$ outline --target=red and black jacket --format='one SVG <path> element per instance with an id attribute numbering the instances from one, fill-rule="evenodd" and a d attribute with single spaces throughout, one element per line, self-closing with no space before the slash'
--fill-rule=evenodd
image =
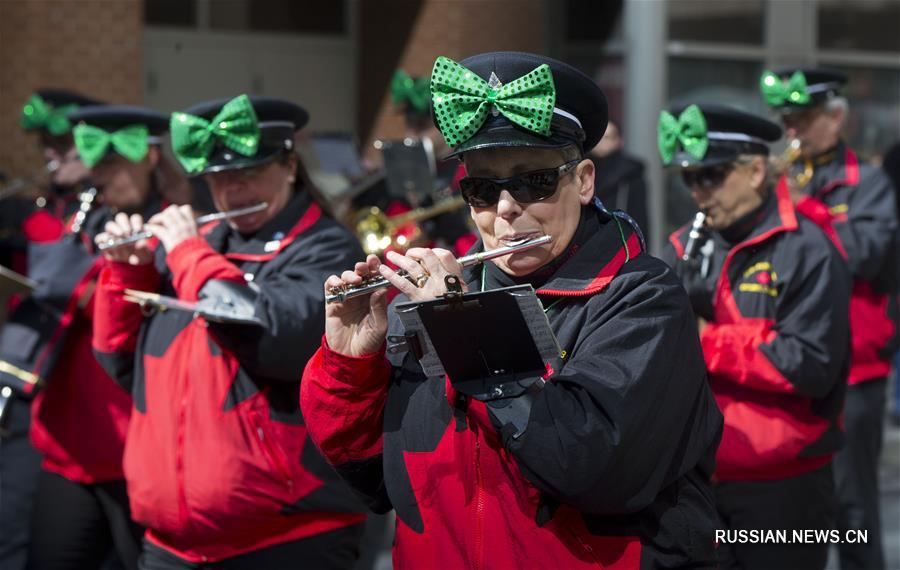
<path id="1" fill-rule="evenodd" d="M 31 438 L 35 448 L 44 456 L 42 468 L 76 482 L 86 484 L 123 479 L 122 461 L 124 445 L 132 404 L 130 394 L 114 382 L 99 364 L 92 351 L 94 304 L 94 288 L 104 262 L 94 248 L 93 239 L 114 215 L 107 207 L 101 207 L 90 213 L 77 239 L 68 232 L 62 241 L 42 248 L 41 261 L 33 268 L 32 275 L 39 270 L 47 273 L 41 283 L 81 276 L 68 295 L 65 310 L 57 328 L 37 359 L 36 369 L 47 369 L 46 388 L 36 396 L 32 407 Z M 158 212 L 161 204 L 155 193 L 141 211 L 145 218 Z M 88 264 L 86 271 L 74 266 L 80 261 Z"/>
<path id="2" fill-rule="evenodd" d="M 891 182 L 881 169 L 862 163 L 850 148 L 841 143 L 836 148 L 817 158 L 813 177 L 804 189 L 808 196 L 797 203 L 797 210 L 818 224 L 845 256 L 854 280 L 850 304 L 850 322 L 852 338 L 852 359 L 849 377 L 849 384 L 888 377 L 891 367 L 891 358 L 897 347 L 896 305 L 892 297 L 898 290 L 897 230 L 895 196 Z"/>
<path id="3" fill-rule="evenodd" d="M 709 481 L 722 421 L 707 384 L 691 308 L 674 274 L 658 260 L 642 252 L 639 238 L 626 224 L 592 210 L 586 215 L 599 216 L 598 230 L 537 289 L 564 354 L 550 363 L 546 383 L 539 391 L 488 402 L 465 397 L 444 377 L 426 377 L 414 356 L 375 354 L 353 359 L 334 352 L 324 343 L 305 369 L 300 400 L 310 424 L 310 435 L 328 459 L 376 512 L 397 511 L 394 568 L 645 568 L 714 565 L 714 529 L 718 526 Z M 470 290 L 479 289 L 482 265 L 463 271 Z M 390 335 L 403 332 L 391 310 Z"/>
<path id="4" fill-rule="evenodd" d="M 717 458 L 717 476 L 720 481 L 779 479 L 811 471 L 829 462 L 843 441 L 840 420 L 844 398 L 850 348 L 848 314 L 851 277 L 839 253 L 813 222 L 796 215 L 783 178 L 761 208 L 746 220 L 746 235 L 730 239 L 714 231 L 700 250 L 703 260 L 699 268 L 691 268 L 681 261 L 688 234 L 686 226 L 673 233 L 662 258 L 678 271 L 697 314 L 709 322 L 700 335 L 712 389 L 725 418 L 725 427 Z"/>
<path id="5" fill-rule="evenodd" d="M 202 229 L 203 236 L 187 239 L 166 255 L 159 247 L 156 263 L 142 266 L 112 263 L 103 271 L 97 291 L 94 347 L 103 366 L 133 393 L 134 405 L 126 443 L 124 465 L 133 518 L 147 528 L 149 541 L 190 561 L 216 561 L 280 543 L 305 538 L 364 521 L 363 508 L 308 441 L 306 424 L 298 406 L 300 374 L 323 334 L 324 306 L 322 283 L 330 275 L 351 266 L 364 256 L 353 236 L 324 214 L 302 191 L 282 211 L 253 236 L 245 238 L 220 221 Z M 212 323 L 187 312 L 168 310 L 145 316 L 139 307 L 122 299 L 125 288 L 157 292 L 195 302 L 213 285 L 229 291 L 227 303 L 250 305 L 259 325 Z"/>
<path id="6" fill-rule="evenodd" d="M 130 397 L 110 379 L 98 364 L 91 351 L 91 340 L 93 287 L 102 263 L 93 248 L 93 238 L 111 217 L 110 209 L 99 207 L 89 213 L 77 235 L 71 232 L 71 220 L 63 236 L 45 242 L 33 241 L 28 244 L 29 275 L 38 285 L 14 310 L 0 332 L 0 384 L 12 387 L 20 398 L 34 398 L 30 425 L 31 437 L 35 447 L 43 456 L 42 468 L 81 484 L 122 479 L 121 458 L 130 407 Z"/>

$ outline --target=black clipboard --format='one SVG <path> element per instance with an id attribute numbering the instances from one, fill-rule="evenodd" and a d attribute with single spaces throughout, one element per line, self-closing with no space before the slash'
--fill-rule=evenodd
<path id="1" fill-rule="evenodd" d="M 480 292 L 452 294 L 429 301 L 396 304 L 395 310 L 405 329 L 405 337 L 414 350 L 426 375 L 431 376 L 447 375 L 455 387 L 465 394 L 490 394 L 497 386 L 545 375 L 548 363 L 560 356 L 560 348 L 539 300 L 529 284 Z"/>

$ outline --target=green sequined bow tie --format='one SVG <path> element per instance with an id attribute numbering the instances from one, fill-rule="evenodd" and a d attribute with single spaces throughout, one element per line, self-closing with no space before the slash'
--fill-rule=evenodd
<path id="1" fill-rule="evenodd" d="M 110 146 L 115 152 L 133 162 L 138 163 L 146 156 L 149 147 L 148 140 L 148 130 L 146 126 L 137 124 L 124 127 L 112 133 L 88 124 L 78 124 L 73 129 L 73 138 L 81 160 L 88 168 L 92 168 L 105 156 Z"/>
<path id="2" fill-rule="evenodd" d="M 661 112 L 658 123 L 658 146 L 661 158 L 664 164 L 669 164 L 674 157 L 679 143 L 685 151 L 698 160 L 704 157 L 708 148 L 707 127 L 705 118 L 698 105 L 690 105 L 682 111 L 677 119 L 670 113 L 666 111 Z"/>
<path id="3" fill-rule="evenodd" d="M 33 94 L 23 107 L 20 125 L 26 129 L 45 129 L 51 134 L 57 136 L 68 133 L 71 128 L 71 124 L 66 115 L 79 108 L 77 104 L 62 105 L 55 108 L 49 104 L 38 94 Z"/>
<path id="4" fill-rule="evenodd" d="M 172 115 L 170 125 L 173 152 L 179 161 L 189 173 L 196 173 L 201 171 L 207 166 L 209 157 L 217 142 L 238 153 L 248 157 L 255 156 L 258 150 L 260 135 L 257 117 L 248 95 L 241 95 L 226 103 L 217 115 L 210 120 L 184 113 L 177 112 Z"/>
<path id="5" fill-rule="evenodd" d="M 532 132 L 545 136 L 549 136 L 556 95 L 551 69 L 547 64 L 543 64 L 523 76 L 495 89 L 488 82 L 451 59 L 441 56 L 435 62 L 431 79 L 432 101 L 439 128 L 449 146 L 454 147 L 472 137 L 484 123 L 493 108 L 513 123 Z"/>
<path id="6" fill-rule="evenodd" d="M 788 104 L 805 105 L 810 102 L 810 96 L 807 90 L 807 82 L 804 73 L 798 70 L 793 73 L 787 81 L 783 81 L 779 76 L 770 71 L 765 71 L 760 78 L 760 88 L 766 103 L 770 106 L 776 107 Z"/>
<path id="7" fill-rule="evenodd" d="M 415 110 L 421 113 L 425 113 L 428 109 L 430 94 L 430 82 L 429 78 L 423 77 L 415 79 L 402 70 L 397 70 L 392 79 L 390 87 L 392 102 L 396 104 L 406 103 Z"/>

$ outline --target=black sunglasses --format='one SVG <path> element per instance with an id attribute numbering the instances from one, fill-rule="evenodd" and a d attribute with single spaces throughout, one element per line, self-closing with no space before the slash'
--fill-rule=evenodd
<path id="1" fill-rule="evenodd" d="M 686 169 L 681 171 L 681 176 L 684 183 L 688 188 L 692 188 L 696 187 L 705 190 L 711 190 L 721 186 L 730 173 L 734 170 L 736 164 L 732 162 L 727 164 L 700 168 L 696 169 Z"/>
<path id="2" fill-rule="evenodd" d="M 512 177 L 499 179 L 495 178 L 465 177 L 459 181 L 461 195 L 470 206 L 482 208 L 496 206 L 503 190 L 508 191 L 514 200 L 520 203 L 532 203 L 541 201 L 549 198 L 555 194 L 560 179 L 580 163 L 582 159 L 576 159 L 554 168 L 525 172 Z"/>

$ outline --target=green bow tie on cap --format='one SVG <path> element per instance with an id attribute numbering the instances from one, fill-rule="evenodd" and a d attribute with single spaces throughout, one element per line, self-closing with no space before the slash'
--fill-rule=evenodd
<path id="1" fill-rule="evenodd" d="M 435 61 L 431 81 L 432 100 L 439 127 L 448 145 L 454 147 L 472 137 L 483 124 L 493 108 L 513 123 L 532 132 L 549 137 L 556 93 L 551 70 L 547 64 L 543 64 L 523 76 L 495 89 L 488 82 L 451 59 L 441 56 Z"/>
<path id="2" fill-rule="evenodd" d="M 402 70 L 397 70 L 392 79 L 390 87 L 391 97 L 394 104 L 399 104 L 405 102 L 418 112 L 424 112 L 428 110 L 430 94 L 430 79 L 424 77 L 415 79 Z"/>
<path id="3" fill-rule="evenodd" d="M 78 108 L 77 104 L 63 105 L 55 108 L 49 104 L 39 94 L 32 94 L 22 109 L 21 126 L 26 129 L 40 129 L 44 128 L 51 134 L 57 136 L 65 134 L 71 129 L 71 122 L 66 118 L 68 114 Z"/>
<path id="4" fill-rule="evenodd" d="M 172 114 L 170 125 L 173 152 L 179 161 L 190 174 L 202 171 L 208 163 L 209 156 L 218 141 L 227 148 L 248 157 L 255 156 L 258 150 L 260 135 L 257 117 L 248 95 L 241 95 L 226 103 L 217 115 L 208 121 L 200 117 L 178 112 Z"/>
<path id="5" fill-rule="evenodd" d="M 146 126 L 137 124 L 124 127 L 112 133 L 88 124 L 78 124 L 73 129 L 73 136 L 76 147 L 83 163 L 90 169 L 106 155 L 110 145 L 115 152 L 133 162 L 137 163 L 145 157 L 148 151 L 148 130 Z"/>
<path id="6" fill-rule="evenodd" d="M 810 96 L 807 90 L 807 82 L 804 73 L 798 70 L 793 73 L 787 81 L 783 81 L 779 76 L 770 71 L 765 71 L 761 77 L 760 82 L 761 91 L 767 104 L 776 107 L 786 104 L 807 105 L 810 101 Z"/>
<path id="7" fill-rule="evenodd" d="M 661 112 L 658 123 L 658 146 L 661 158 L 664 164 L 669 164 L 673 159 L 679 143 L 685 151 L 698 160 L 704 157 L 708 148 L 707 127 L 705 118 L 698 105 L 691 105 L 684 109 L 677 119 L 670 113 L 666 111 Z"/>

